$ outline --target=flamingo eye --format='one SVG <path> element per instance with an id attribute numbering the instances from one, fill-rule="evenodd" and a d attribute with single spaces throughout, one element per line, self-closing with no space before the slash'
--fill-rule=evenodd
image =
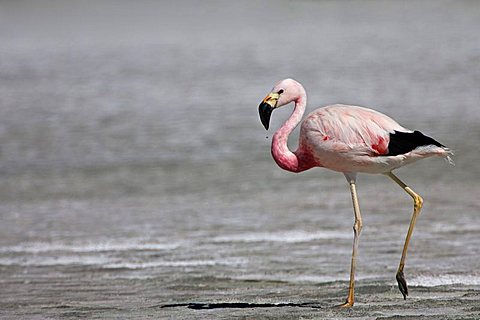
<path id="1" fill-rule="evenodd" d="M 280 89 L 278 92 L 278 94 L 280 94 L 284 93 L 284 89 Z"/>

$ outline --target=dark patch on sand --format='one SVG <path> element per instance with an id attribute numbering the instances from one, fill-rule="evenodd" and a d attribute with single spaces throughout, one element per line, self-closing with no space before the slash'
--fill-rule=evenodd
<path id="1" fill-rule="evenodd" d="M 317 304 L 311 303 L 247 303 L 243 302 L 229 303 L 187 303 L 173 304 L 163 305 L 159 308 L 169 308 L 186 307 L 190 309 L 200 310 L 205 309 L 226 309 L 233 308 L 237 309 L 252 308 L 271 308 L 294 307 L 299 307 L 316 308 L 318 309 L 323 308 Z"/>

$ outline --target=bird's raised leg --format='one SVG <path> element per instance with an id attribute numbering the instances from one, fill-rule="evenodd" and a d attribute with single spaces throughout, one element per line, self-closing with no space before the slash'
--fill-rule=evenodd
<path id="1" fill-rule="evenodd" d="M 355 181 L 355 177 L 352 178 L 346 175 L 348 182 L 349 180 L 351 194 L 352 198 L 355 217 L 355 220 L 353 228 L 354 232 L 353 249 L 352 253 L 351 266 L 349 286 L 349 290 L 346 302 L 339 307 L 349 307 L 353 306 L 354 302 L 354 283 L 357 252 L 358 252 L 359 239 L 362 227 L 362 222 L 356 189 Z"/>
<path id="2" fill-rule="evenodd" d="M 403 268 L 404 270 L 405 261 L 409 243 L 416 221 L 422 207 L 423 203 L 423 199 L 409 187 L 391 172 L 386 174 L 403 189 L 413 198 L 414 202 L 414 209 L 409 228 L 407 233 L 403 250 L 399 266 L 397 272 L 396 277 L 400 290 L 403 296 L 405 300 L 408 293 L 408 289 L 406 281 L 404 277 Z"/>

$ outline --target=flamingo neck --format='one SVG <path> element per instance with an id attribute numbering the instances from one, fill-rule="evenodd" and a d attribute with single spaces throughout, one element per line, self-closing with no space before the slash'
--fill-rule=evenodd
<path id="1" fill-rule="evenodd" d="M 291 133 L 300 122 L 305 111 L 306 105 L 306 93 L 298 97 L 295 101 L 294 111 L 289 118 L 280 129 L 275 132 L 272 141 L 271 151 L 274 159 L 278 166 L 285 170 L 293 172 L 299 172 L 304 170 L 301 160 L 297 155 L 297 154 L 289 150 L 287 144 L 288 138 Z"/>

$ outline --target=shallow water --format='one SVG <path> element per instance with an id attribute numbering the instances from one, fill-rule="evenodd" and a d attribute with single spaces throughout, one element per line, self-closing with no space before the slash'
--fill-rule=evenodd
<path id="1" fill-rule="evenodd" d="M 0 3 L 0 273 L 0 316 L 9 317 L 172 318 L 249 316 L 264 317 L 353 317 L 376 318 L 449 315 L 477 317 L 480 286 L 480 190 L 477 142 L 480 135 L 479 44 L 480 6 L 475 2 L 312 2 L 204 2 L 201 8 L 191 1 L 178 4 L 135 2 L 69 3 L 45 0 L 42 6 L 29 1 Z M 346 294 L 351 250 L 353 216 L 347 184 L 341 174 L 318 169 L 295 175 L 278 169 L 268 153 L 273 129 L 266 133 L 258 120 L 257 105 L 275 81 L 288 76 L 303 82 L 309 95 L 309 109 L 337 102 L 369 106 L 396 118 L 402 125 L 429 134 L 454 150 L 455 167 L 439 159 L 428 159 L 397 171 L 399 176 L 426 199 L 412 240 L 405 273 L 410 286 L 410 298 L 404 302 L 396 288 L 394 276 L 412 210 L 410 198 L 385 177 L 361 175 L 357 184 L 364 221 L 358 266 L 358 307 L 356 313 L 330 311 L 329 306 L 343 301 Z M 273 114 L 271 128 L 278 128 L 291 112 L 286 108 Z M 211 311 L 191 311 L 191 303 L 218 304 Z"/>

